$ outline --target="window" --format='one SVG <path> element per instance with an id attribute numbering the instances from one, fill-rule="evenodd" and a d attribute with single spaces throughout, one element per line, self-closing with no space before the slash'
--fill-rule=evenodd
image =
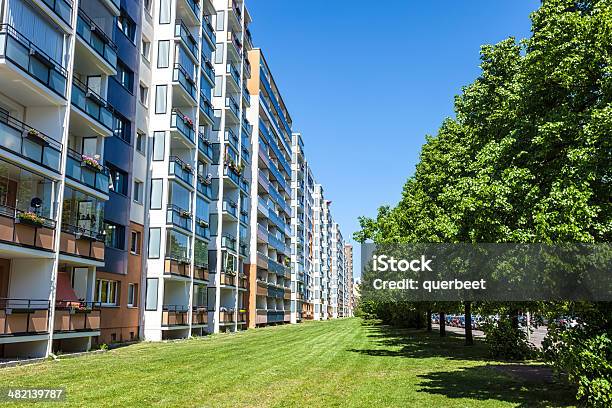
<path id="1" fill-rule="evenodd" d="M 106 221 L 104 222 L 105 238 L 105 245 L 108 247 L 123 250 L 124 248 L 125 227 Z"/>
<path id="2" fill-rule="evenodd" d="M 114 192 L 127 196 L 128 192 L 128 177 L 127 173 L 120 170 L 114 167 L 108 166 L 110 175 L 112 182 Z"/>
<path id="3" fill-rule="evenodd" d="M 133 192 L 133 199 L 136 203 L 141 204 L 143 204 L 143 182 L 136 180 L 134 181 Z"/>
<path id="4" fill-rule="evenodd" d="M 158 296 L 158 278 L 147 278 L 146 283 L 146 293 L 145 310 L 149 311 L 153 310 L 157 310 Z"/>
<path id="5" fill-rule="evenodd" d="M 116 22 L 117 26 L 122 33 L 134 44 L 135 38 L 136 26 L 133 20 L 128 16 L 124 10 L 121 10 L 121 13 L 119 17 L 117 17 Z"/>
<path id="6" fill-rule="evenodd" d="M 169 66 L 170 40 L 163 40 L 158 42 L 158 46 L 157 67 L 160 68 L 168 68 Z"/>
<path id="7" fill-rule="evenodd" d="M 114 135 L 127 142 L 128 144 L 130 141 L 130 122 L 126 119 L 115 112 L 113 130 L 114 128 Z"/>
<path id="8" fill-rule="evenodd" d="M 156 259 L 160 257 L 160 250 L 161 228 L 149 228 L 149 237 L 148 256 L 149 258 Z"/>
<path id="9" fill-rule="evenodd" d="M 127 306 L 130 307 L 136 307 L 138 303 L 138 285 L 134 283 L 129 283 L 128 286 Z"/>
<path id="10" fill-rule="evenodd" d="M 216 31 L 223 31 L 224 29 L 225 11 L 221 10 L 219 10 L 216 15 Z"/>
<path id="11" fill-rule="evenodd" d="M 143 38 L 142 40 L 141 47 L 141 54 L 144 59 L 148 62 L 150 61 L 150 57 L 151 43 L 147 40 Z"/>
<path id="12" fill-rule="evenodd" d="M 172 21 L 170 21 L 171 13 L 171 0 L 159 0 L 160 1 L 159 18 L 159 23 L 162 24 L 168 24 Z"/>
<path id="13" fill-rule="evenodd" d="M 110 280 L 100 279 L 96 279 L 96 286 L 94 296 L 96 302 L 100 302 L 102 305 L 109 306 L 118 306 L 118 292 L 119 282 Z"/>
<path id="14" fill-rule="evenodd" d="M 139 100 L 142 105 L 146 107 L 148 107 L 148 98 L 149 88 L 142 84 L 140 84 L 139 87 Z"/>
<path id="15" fill-rule="evenodd" d="M 143 133 L 139 131 L 136 136 L 136 150 L 141 153 L 145 155 L 146 143 L 146 135 Z"/>
<path id="16" fill-rule="evenodd" d="M 131 231 L 130 250 L 131 254 L 139 254 L 140 252 L 141 233 L 138 231 Z"/>
<path id="17" fill-rule="evenodd" d="M 161 209 L 162 205 L 163 185 L 163 179 L 151 179 L 151 188 L 150 209 Z"/>
<path id="18" fill-rule="evenodd" d="M 165 114 L 166 112 L 167 87 L 167 85 L 156 85 L 155 106 L 155 114 Z"/>
<path id="19" fill-rule="evenodd" d="M 153 161 L 160 161 L 164 160 L 165 142 L 165 132 L 161 131 L 155 131 L 153 137 Z"/>
<path id="20" fill-rule="evenodd" d="M 221 76 L 216 76 L 215 79 L 215 84 L 214 91 L 213 95 L 216 97 L 222 96 L 222 83 L 223 81 Z"/>
<path id="21" fill-rule="evenodd" d="M 118 61 L 117 64 L 117 74 L 116 79 L 128 92 L 133 93 L 134 73 L 126 66 L 122 62 Z"/>

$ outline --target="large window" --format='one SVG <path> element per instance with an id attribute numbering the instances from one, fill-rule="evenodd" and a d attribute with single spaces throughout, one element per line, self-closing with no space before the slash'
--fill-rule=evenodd
<path id="1" fill-rule="evenodd" d="M 161 209 L 162 205 L 163 189 L 163 179 L 151 179 L 151 188 L 150 209 Z"/>
<path id="2" fill-rule="evenodd" d="M 69 187 L 65 187 L 63 202 L 62 224 L 72 227 L 78 228 L 83 233 L 94 238 L 102 232 L 104 225 L 103 221 L 104 213 L 104 202 L 98 200 L 79 191 Z"/>
<path id="3" fill-rule="evenodd" d="M 155 131 L 153 135 L 153 151 L 152 156 L 154 161 L 160 161 L 164 160 L 165 150 L 165 132 L 161 131 Z"/>
<path id="4" fill-rule="evenodd" d="M 143 204 L 144 197 L 143 196 L 144 186 L 143 182 L 136 180 L 134 182 L 132 195 L 133 197 L 133 201 L 139 204 Z"/>
<path id="5" fill-rule="evenodd" d="M 121 15 L 116 18 L 117 26 L 122 33 L 133 43 L 135 42 L 136 25 L 132 19 L 128 16 L 125 10 L 121 10 Z"/>
<path id="6" fill-rule="evenodd" d="M 155 114 L 165 114 L 167 110 L 167 85 L 156 85 L 155 94 Z"/>
<path id="7" fill-rule="evenodd" d="M 159 40 L 158 43 L 157 67 L 158 68 L 168 68 L 169 64 L 170 56 L 169 57 L 170 49 L 170 40 Z"/>
<path id="8" fill-rule="evenodd" d="M 51 205 L 54 200 L 55 183 L 49 179 L 42 177 L 4 161 L 0 160 L 0 206 L 18 209 L 22 211 L 31 211 L 36 213 L 40 216 L 48 218 L 53 218 L 51 211 Z M 6 136 L 2 134 L 1 138 Z"/>
<path id="9" fill-rule="evenodd" d="M 113 191 L 120 194 L 127 196 L 128 192 L 128 177 L 127 173 L 112 166 L 108 166 L 110 174 L 113 184 Z"/>
<path id="10" fill-rule="evenodd" d="M 128 285 L 127 302 L 127 306 L 130 307 L 137 307 L 138 303 L 138 285 L 135 283 L 129 283 Z"/>
<path id="11" fill-rule="evenodd" d="M 130 141 L 130 121 L 120 115 L 116 111 L 115 113 L 113 123 L 113 131 L 114 135 L 123 140 L 129 143 Z"/>
<path id="12" fill-rule="evenodd" d="M 94 297 L 96 302 L 100 302 L 106 306 L 118 306 L 118 294 L 119 282 L 117 281 L 102 279 L 96 279 L 96 284 Z"/>
<path id="13" fill-rule="evenodd" d="M 189 256 L 189 237 L 183 234 L 173 230 L 167 230 L 166 249 L 166 256 L 176 259 L 187 259 Z"/>
<path id="14" fill-rule="evenodd" d="M 196 239 L 194 246 L 194 262 L 195 266 L 200 267 L 208 267 L 208 244 L 207 242 Z"/>
<path id="15" fill-rule="evenodd" d="M 181 185 L 176 182 L 170 182 L 169 184 L 170 188 L 169 193 L 169 203 L 178 207 L 181 209 L 189 211 L 191 210 L 191 192 Z"/>
<path id="16" fill-rule="evenodd" d="M 149 311 L 153 310 L 157 310 L 158 302 L 158 278 L 147 278 L 146 283 L 146 291 L 145 310 Z"/>
<path id="17" fill-rule="evenodd" d="M 117 74 L 116 78 L 119 83 L 127 90 L 131 93 L 133 93 L 134 79 L 134 73 L 125 65 L 119 61 L 117 63 Z"/>
<path id="18" fill-rule="evenodd" d="M 149 234 L 148 257 L 154 259 L 161 257 L 160 256 L 161 228 L 149 228 Z"/>
<path id="19" fill-rule="evenodd" d="M 120 225 L 105 221 L 105 243 L 107 247 L 115 248 L 121 250 L 125 249 L 125 227 Z"/>

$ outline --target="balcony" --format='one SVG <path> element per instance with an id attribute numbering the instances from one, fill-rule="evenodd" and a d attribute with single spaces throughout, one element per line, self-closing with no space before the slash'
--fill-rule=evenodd
<path id="1" fill-rule="evenodd" d="M 224 176 L 235 184 L 235 187 L 238 187 L 240 182 L 240 177 L 236 170 L 234 168 L 230 168 L 227 164 L 224 167 Z"/>
<path id="2" fill-rule="evenodd" d="M 23 340 L 27 340 L 27 336 L 39 335 L 48 333 L 49 305 L 49 300 L 17 299 L 0 298 L 0 339 L 10 337 L 19 338 Z"/>
<path id="3" fill-rule="evenodd" d="M 194 310 L 192 312 L 192 325 L 195 325 L 204 326 L 208 324 L 208 311 L 206 307 L 196 306 L 194 306 Z"/>
<path id="4" fill-rule="evenodd" d="M 167 208 L 167 215 L 166 220 L 167 224 L 175 226 L 183 229 L 190 232 L 192 231 L 192 215 L 190 211 L 181 208 L 173 204 L 169 204 Z"/>
<path id="5" fill-rule="evenodd" d="M 195 133 L 193 120 L 176 108 L 172 110 L 170 127 L 171 126 L 172 130 L 177 132 L 186 138 L 191 144 L 195 144 Z"/>
<path id="6" fill-rule="evenodd" d="M 219 320 L 221 324 L 230 324 L 235 322 L 235 311 L 231 309 L 227 309 L 229 310 L 221 310 L 219 313 Z"/>
<path id="7" fill-rule="evenodd" d="M 209 273 L 208 264 L 206 263 L 207 264 L 198 265 L 196 261 L 196 264 L 194 270 L 194 279 L 197 280 L 209 282 Z"/>
<path id="8" fill-rule="evenodd" d="M 200 112 L 204 114 L 200 117 L 203 117 L 210 126 L 214 123 L 214 112 L 212 104 L 209 97 L 200 89 L 200 102 L 199 100 Z M 200 125 L 204 125 L 201 121 Z"/>
<path id="9" fill-rule="evenodd" d="M 222 209 L 223 213 L 228 215 L 231 216 L 230 219 L 237 220 L 237 203 L 231 200 L 227 199 L 223 201 L 222 205 Z"/>
<path id="10" fill-rule="evenodd" d="M 237 321 L 240 325 L 240 323 L 245 323 L 247 320 L 248 312 L 247 314 L 246 310 L 239 310 L 237 314 Z"/>
<path id="11" fill-rule="evenodd" d="M 195 230 L 196 235 L 201 238 L 208 239 L 210 239 L 210 231 L 208 222 L 207 222 L 203 219 L 196 217 Z"/>
<path id="12" fill-rule="evenodd" d="M 56 224 L 53 220 L 39 216 L 30 216 L 34 213 L 0 205 L 0 241 L 25 247 L 47 251 L 53 251 L 54 235 Z"/>
<path id="13" fill-rule="evenodd" d="M 65 300 L 59 300 L 56 302 L 54 323 L 54 332 L 58 333 L 81 332 L 98 332 L 100 329 L 100 322 L 101 304 L 98 302 L 89 302 Z"/>
<path id="14" fill-rule="evenodd" d="M 70 126 L 73 133 L 87 134 L 93 131 L 102 136 L 109 136 L 113 134 L 113 123 L 114 113 L 108 102 L 75 77 L 73 79 L 71 101 L 73 106 L 77 108 L 78 118 L 71 114 L 71 121 Z"/>
<path id="15" fill-rule="evenodd" d="M 202 61 L 201 68 L 204 74 L 202 77 L 208 81 L 210 85 L 214 85 L 215 83 L 215 72 L 213 64 L 210 59 L 206 56 L 202 54 Z"/>
<path id="16" fill-rule="evenodd" d="M 240 244 L 239 254 L 245 257 L 246 257 L 249 255 L 248 246 L 247 244 L 243 243 L 244 244 Z M 246 283 L 244 287 L 245 289 L 246 287 Z"/>
<path id="17" fill-rule="evenodd" d="M 227 249 L 231 250 L 235 252 L 236 250 L 236 238 L 233 236 L 229 234 L 224 234 L 222 237 L 221 243 L 221 247 Z"/>
<path id="18" fill-rule="evenodd" d="M 231 119 L 231 123 L 237 124 L 239 122 L 240 114 L 239 112 L 240 108 L 238 103 L 233 96 L 228 96 L 230 97 L 226 97 L 225 104 L 225 106 L 230 113 L 231 111 L 231 115 L 228 115 L 227 119 Z"/>
<path id="19" fill-rule="evenodd" d="M 77 46 L 75 50 L 75 62 L 80 67 L 82 72 L 105 74 L 110 76 L 116 74 L 117 66 L 117 47 L 103 30 L 88 16 L 79 8 L 77 20 Z"/>
<path id="20" fill-rule="evenodd" d="M 68 149 L 66 168 L 66 176 L 71 179 L 81 183 L 103 194 L 108 195 L 110 183 L 109 170 L 100 163 L 96 167 L 96 162 L 91 160 L 91 158 L 80 154 L 70 149 Z"/>
<path id="21" fill-rule="evenodd" d="M 197 181 L 196 188 L 197 186 L 197 191 L 206 197 L 211 200 L 215 198 L 213 196 L 212 183 L 212 179 L 199 175 L 197 177 Z"/>
<path id="22" fill-rule="evenodd" d="M 201 153 L 212 162 L 213 158 L 213 150 L 212 143 L 204 134 L 200 133 L 198 133 L 198 148 Z"/>
<path id="23" fill-rule="evenodd" d="M 228 31 L 227 34 L 228 59 L 236 62 L 240 62 L 242 55 L 242 45 L 235 32 Z"/>
<path id="24" fill-rule="evenodd" d="M 248 210 L 242 209 L 240 212 L 240 222 L 242 222 L 244 224 L 248 225 L 249 215 Z"/>
<path id="25" fill-rule="evenodd" d="M 193 167 L 176 156 L 169 156 L 169 175 L 176 178 L 180 180 L 186 184 L 191 188 L 193 188 L 193 182 L 194 172 Z"/>
<path id="26" fill-rule="evenodd" d="M 226 72 L 231 75 L 228 76 L 233 80 L 228 80 L 228 84 L 232 86 L 235 92 L 239 92 L 240 88 L 240 75 L 239 71 L 235 66 L 233 63 L 228 63 L 226 67 Z"/>
<path id="27" fill-rule="evenodd" d="M 162 327 L 188 326 L 188 306 L 184 305 L 162 305 Z"/>
<path id="28" fill-rule="evenodd" d="M 3 23 L 0 27 L 0 56 L 20 68 L 27 76 L 25 77 L 28 82 L 30 77 L 35 79 L 36 90 L 26 86 L 20 87 L 20 92 L 14 95 L 22 104 L 33 106 L 41 105 L 41 96 L 53 105 L 60 105 L 63 101 L 56 99 L 59 95 L 64 101 L 66 97 L 68 73 L 61 63 L 54 60 L 23 35 L 9 25 Z M 14 89 L 15 81 L 24 81 L 24 76 L 3 63 L 3 69 L 0 76 L 0 86 L 4 89 Z M 40 88 L 37 84 L 41 84 L 45 87 Z M 49 89 L 53 94 L 47 93 Z"/>
<path id="29" fill-rule="evenodd" d="M 35 129 L 16 119 L 4 112 L 0 111 L 0 146 L 7 151 L 36 164 L 59 173 L 60 168 L 62 144 Z"/>
<path id="30" fill-rule="evenodd" d="M 102 0 L 102 2 L 106 4 L 107 8 L 109 8 L 114 15 L 117 16 L 120 14 L 120 0 Z"/>
<path id="31" fill-rule="evenodd" d="M 224 272 L 226 273 L 221 273 L 220 278 L 220 285 L 223 286 L 236 286 L 237 278 L 236 273 L 234 272 Z"/>
<path id="32" fill-rule="evenodd" d="M 60 19 L 69 26 L 72 27 L 72 19 L 73 3 L 68 0 L 42 0 Z"/>
<path id="33" fill-rule="evenodd" d="M 190 276 L 190 260 L 185 257 L 168 254 L 164 260 L 164 275 L 170 275 L 189 278 Z"/>
<path id="34" fill-rule="evenodd" d="M 235 134 L 231 129 L 227 129 L 225 132 L 224 136 L 224 140 L 227 142 L 237 150 L 239 149 L 238 144 L 238 138 Z"/>
<path id="35" fill-rule="evenodd" d="M 249 193 L 250 187 L 249 180 L 241 176 L 239 184 L 241 190 L 248 195 Z"/>
<path id="36" fill-rule="evenodd" d="M 104 241 L 104 236 L 101 232 L 91 230 L 81 227 L 63 223 L 62 228 L 60 244 L 60 252 L 66 255 L 89 259 L 102 262 L 104 259 L 105 246 Z"/>
<path id="37" fill-rule="evenodd" d="M 198 43 L 182 20 L 176 20 L 175 25 L 175 38 L 179 38 L 181 42 L 189 51 L 193 60 L 197 62 L 198 50 Z"/>
<path id="38" fill-rule="evenodd" d="M 201 11 L 200 6 L 200 0 L 177 0 L 177 16 L 181 17 L 181 18 L 186 20 L 188 25 L 200 25 L 200 15 Z"/>
<path id="39" fill-rule="evenodd" d="M 203 38 L 208 41 L 211 47 L 215 47 L 216 39 L 211 21 L 211 17 L 210 15 L 206 15 L 205 14 L 204 19 L 202 26 Z"/>
<path id="40" fill-rule="evenodd" d="M 268 243 L 268 231 L 267 227 L 258 223 L 257 226 L 257 235 L 258 241 L 264 243 Z"/>
<path id="41" fill-rule="evenodd" d="M 173 83 L 176 85 L 180 85 L 181 92 L 176 93 L 177 99 L 172 101 L 177 105 L 186 106 L 195 106 L 197 98 L 197 90 L 196 83 L 192 75 L 179 63 L 175 63 L 173 70 Z"/>

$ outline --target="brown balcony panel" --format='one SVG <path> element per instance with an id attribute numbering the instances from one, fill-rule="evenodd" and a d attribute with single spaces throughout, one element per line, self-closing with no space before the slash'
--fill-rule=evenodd
<path id="1" fill-rule="evenodd" d="M 187 277 L 190 275 L 189 270 L 190 267 L 189 264 L 179 262 L 179 261 L 171 259 L 165 259 L 165 272 L 170 274 L 183 276 Z"/>
<path id="2" fill-rule="evenodd" d="M 266 284 L 263 282 L 258 282 L 256 295 L 257 294 L 258 295 L 267 296 L 268 292 L 268 290 Z"/>
<path id="3" fill-rule="evenodd" d="M 91 238 L 78 238 L 73 234 L 62 232 L 61 234 L 60 251 L 67 254 L 75 256 L 90 258 L 98 260 L 104 260 L 104 243 L 100 241 L 89 239 Z"/>
<path id="4" fill-rule="evenodd" d="M 284 316 L 284 322 L 289 322 L 290 320 L 290 313 L 285 313 Z"/>
<path id="5" fill-rule="evenodd" d="M 208 312 L 204 310 L 205 311 L 194 311 L 192 317 L 192 323 L 195 325 L 204 325 L 208 324 Z"/>
<path id="6" fill-rule="evenodd" d="M 208 281 L 209 279 L 209 272 L 207 268 L 203 267 L 195 267 L 194 276 L 195 279 L 203 280 Z"/>
<path id="7" fill-rule="evenodd" d="M 267 311 L 265 310 L 257 310 L 256 320 L 256 324 L 266 324 L 267 322 Z"/>
<path id="8" fill-rule="evenodd" d="M 291 299 L 291 291 L 287 289 L 285 289 L 284 295 L 284 299 L 287 300 Z"/>
<path id="9" fill-rule="evenodd" d="M 99 310 L 94 310 L 92 311 L 86 315 L 86 329 L 89 330 L 96 331 L 100 329 L 101 311 Z"/>
<path id="10" fill-rule="evenodd" d="M 238 322 L 245 322 L 247 319 L 247 312 L 239 312 L 238 315 Z"/>
<path id="11" fill-rule="evenodd" d="M 187 312 L 167 311 L 162 311 L 162 326 L 168 326 L 187 325 Z"/>
<path id="12" fill-rule="evenodd" d="M 242 277 L 240 278 L 239 279 L 239 287 L 242 288 L 247 288 L 247 281 L 246 277 Z"/>
<path id="13" fill-rule="evenodd" d="M 231 312 L 224 311 L 220 312 L 220 322 L 223 323 L 230 323 L 234 322 L 234 312 Z"/>
<path id="14" fill-rule="evenodd" d="M 47 333 L 48 315 L 48 310 L 13 311 L 13 312 L 7 315 L 5 310 L 0 310 L 0 336 L 5 335 L 21 335 L 43 333 Z"/>
<path id="15" fill-rule="evenodd" d="M 235 284 L 236 276 L 226 275 L 228 274 L 222 274 L 220 278 L 221 285 L 234 286 L 235 286 Z"/>
<path id="16" fill-rule="evenodd" d="M 55 331 L 70 331 L 70 314 L 68 310 L 56 309 L 55 313 L 54 326 Z"/>

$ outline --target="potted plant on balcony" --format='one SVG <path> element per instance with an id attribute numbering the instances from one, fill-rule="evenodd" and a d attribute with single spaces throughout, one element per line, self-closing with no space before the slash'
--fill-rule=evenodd
<path id="1" fill-rule="evenodd" d="M 212 183 L 212 174 L 210 173 L 208 173 L 203 183 L 206 185 L 211 185 Z"/>
<path id="2" fill-rule="evenodd" d="M 26 134 L 26 137 L 34 142 L 38 144 L 45 145 L 47 144 L 46 138 L 47 137 L 38 131 L 39 130 L 33 129 L 29 129 Z"/>
<path id="3" fill-rule="evenodd" d="M 42 227 L 44 224 L 44 218 L 40 217 L 35 213 L 31 211 L 25 212 L 18 212 L 16 222 L 29 225 L 36 227 Z"/>
<path id="4" fill-rule="evenodd" d="M 193 166 L 192 168 L 191 164 L 183 162 L 181 166 L 183 169 L 184 170 L 190 173 L 193 172 Z"/>
<path id="5" fill-rule="evenodd" d="M 193 130 L 194 128 L 194 124 L 191 118 L 190 118 L 186 115 L 184 115 L 183 118 L 184 123 L 191 129 Z"/>
<path id="6" fill-rule="evenodd" d="M 180 216 L 183 218 L 191 218 L 191 212 L 187 210 L 181 210 L 180 212 Z"/>
<path id="7" fill-rule="evenodd" d="M 81 166 L 90 168 L 91 169 L 98 172 L 102 171 L 103 167 L 100 163 L 99 161 L 99 157 L 98 155 L 92 156 L 94 157 L 83 154 L 81 157 Z"/>

